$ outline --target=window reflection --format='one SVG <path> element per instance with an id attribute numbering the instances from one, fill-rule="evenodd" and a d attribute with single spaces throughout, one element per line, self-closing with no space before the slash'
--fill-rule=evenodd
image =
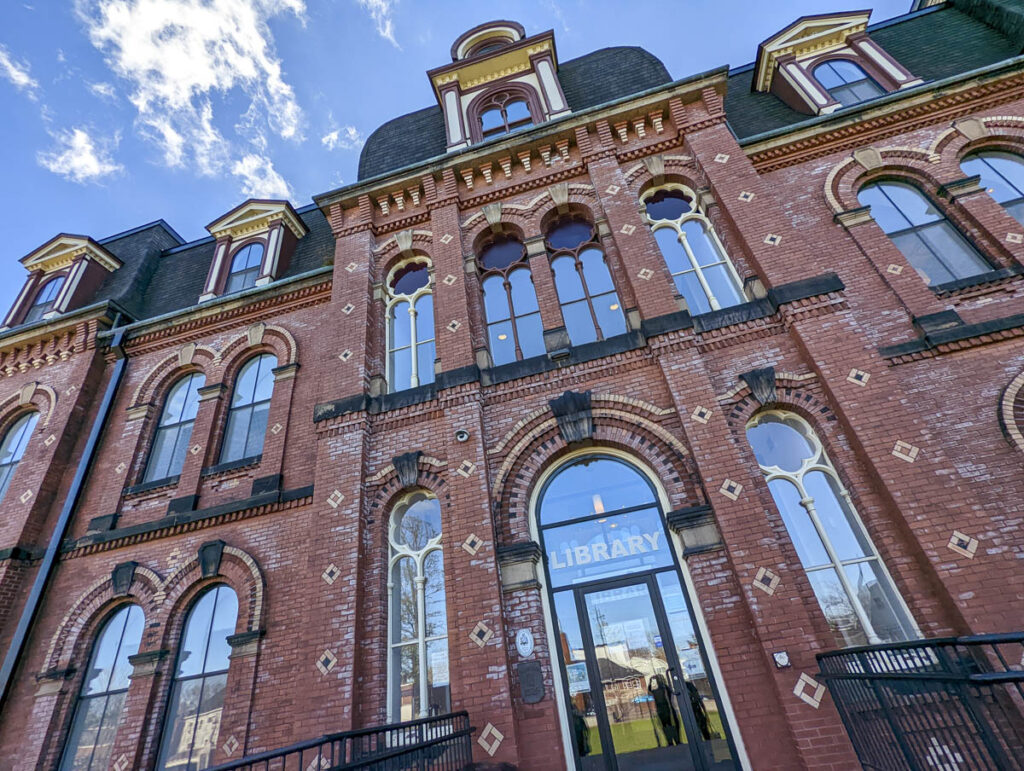
<path id="1" fill-rule="evenodd" d="M 884 95 L 885 90 L 857 64 L 849 60 L 837 59 L 820 64 L 814 69 L 813 74 L 818 83 L 837 101 L 843 106 L 851 106 Z"/>
<path id="2" fill-rule="evenodd" d="M 178 380 L 168 392 L 154 438 L 151 451 L 143 481 L 148 482 L 170 478 L 181 473 L 198 409 L 199 399 L 198 390 L 205 385 L 205 377 L 199 373 L 192 373 Z"/>
<path id="3" fill-rule="evenodd" d="M 1024 158 L 1011 153 L 991 151 L 984 151 L 969 156 L 962 161 L 961 168 L 966 176 L 980 175 L 982 187 L 1020 223 L 1024 225 Z"/>
<path id="4" fill-rule="evenodd" d="M 503 237 L 494 241 L 482 251 L 479 262 L 483 270 L 482 282 L 484 305 L 492 363 L 496 366 L 545 353 L 542 325 L 530 268 L 527 261 L 525 247 L 519 240 L 511 237 Z"/>
<path id="5" fill-rule="evenodd" d="M 29 309 L 23 322 L 27 324 L 41 320 L 44 316 L 52 310 L 66 277 L 62 275 L 48 280 L 37 292 L 32 304 Z"/>
<path id="6" fill-rule="evenodd" d="M 11 481 L 26 450 L 40 415 L 36 412 L 31 412 L 17 419 L 4 436 L 3 440 L 0 444 L 0 502 L 4 498 Z"/>
<path id="7" fill-rule="evenodd" d="M 394 269 L 387 283 L 387 378 L 389 391 L 394 392 L 433 383 L 436 354 L 435 348 L 434 311 L 429 265 L 425 258 L 416 258 Z"/>
<path id="8" fill-rule="evenodd" d="M 247 361 L 240 370 L 237 376 L 227 419 L 221 455 L 221 463 L 257 457 L 262 453 L 269 413 L 274 381 L 273 369 L 277 367 L 277 358 L 268 354 L 262 354 Z"/>

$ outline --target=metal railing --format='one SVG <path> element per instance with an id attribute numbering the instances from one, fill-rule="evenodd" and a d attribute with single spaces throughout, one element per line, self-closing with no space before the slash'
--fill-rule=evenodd
<path id="1" fill-rule="evenodd" d="M 460 771 L 472 763 L 471 738 L 473 730 L 466 711 L 417 720 L 332 734 L 212 767 L 206 771 L 344 771 L 359 769 L 371 771 Z"/>
<path id="2" fill-rule="evenodd" d="M 1024 632 L 953 638 L 944 638 L 848 649 L 817 655 L 821 676 L 828 686 L 862 765 L 867 769 L 939 771 L 1024 769 Z"/>

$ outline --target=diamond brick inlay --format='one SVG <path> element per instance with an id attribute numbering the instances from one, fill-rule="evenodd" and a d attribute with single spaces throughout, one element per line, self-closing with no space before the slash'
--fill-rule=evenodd
<path id="1" fill-rule="evenodd" d="M 271 433 L 277 435 L 282 429 L 283 431 L 283 426 L 279 423 L 275 423 L 270 429 Z"/>
<path id="2" fill-rule="evenodd" d="M 888 273 L 895 275 L 900 275 L 903 271 L 903 266 L 896 264 L 889 264 L 886 269 Z"/>
<path id="3" fill-rule="evenodd" d="M 711 410 L 702 406 L 697 406 L 691 414 L 691 418 L 696 422 L 703 424 L 707 424 L 712 416 L 713 414 Z"/>
<path id="4" fill-rule="evenodd" d="M 781 241 L 781 236 L 774 234 L 769 233 L 764 239 L 764 243 L 768 245 L 774 246 L 778 245 Z"/>
<path id="5" fill-rule="evenodd" d="M 895 444 L 891 453 L 896 457 L 909 462 L 914 462 L 918 456 L 921 449 L 905 441 L 899 440 Z"/>
<path id="6" fill-rule="evenodd" d="M 979 543 L 977 539 L 967 535 L 955 529 L 947 545 L 951 550 L 969 559 L 973 559 L 978 548 Z"/>
<path id="7" fill-rule="evenodd" d="M 636 229 L 635 225 L 629 224 L 624 224 L 620 230 L 620 232 L 626 235 L 631 235 Z"/>
<path id="8" fill-rule="evenodd" d="M 232 734 L 222 746 L 225 755 L 229 756 L 233 754 L 239 745 L 237 739 Z"/>
<path id="9" fill-rule="evenodd" d="M 717 163 L 725 164 L 729 160 L 730 156 L 728 154 L 720 153 L 715 156 L 714 161 Z"/>
<path id="10" fill-rule="evenodd" d="M 1024 243 L 1024 234 L 1018 233 L 1008 233 L 1006 237 L 1007 242 L 1011 243 L 1018 244 Z"/>
<path id="11" fill-rule="evenodd" d="M 621 187 L 613 184 L 606 188 L 605 193 L 609 195 L 614 195 L 621 190 Z"/>
<path id="12" fill-rule="evenodd" d="M 340 570 L 333 562 L 321 573 L 321 578 L 329 585 L 334 583 L 340 575 Z"/>
<path id="13" fill-rule="evenodd" d="M 493 756 L 499 747 L 504 737 L 502 733 L 492 724 L 488 722 L 477 741 L 480 746 L 487 752 L 489 756 Z"/>
<path id="14" fill-rule="evenodd" d="M 727 478 L 718 491 L 726 497 L 732 500 L 737 500 L 743 488 L 743 485 Z"/>
<path id="15" fill-rule="evenodd" d="M 117 474 L 121 474 L 127 469 L 127 465 L 123 462 L 121 462 L 114 469 Z"/>
<path id="16" fill-rule="evenodd" d="M 345 268 L 346 271 L 351 273 L 351 272 L 355 271 L 358 267 L 357 263 L 353 262 L 350 262 Z"/>
<path id="17" fill-rule="evenodd" d="M 316 660 L 316 666 L 323 675 L 327 674 L 333 669 L 337 662 L 336 656 L 329 650 L 324 650 Z"/>
<path id="18" fill-rule="evenodd" d="M 743 191 L 738 195 L 738 200 L 745 202 L 749 202 L 754 199 L 755 195 L 753 192 Z"/>
<path id="19" fill-rule="evenodd" d="M 51 433 L 44 441 L 44 445 L 48 447 L 53 444 L 56 440 L 56 436 Z"/>
<path id="20" fill-rule="evenodd" d="M 339 490 L 335 489 L 327 499 L 328 505 L 335 509 L 344 501 L 345 497 Z"/>
<path id="21" fill-rule="evenodd" d="M 70 385 L 65 391 L 65 395 L 69 396 L 73 394 L 77 391 L 77 386 L 73 385 Z"/>
<path id="22" fill-rule="evenodd" d="M 866 386 L 870 376 L 868 372 L 854 368 L 848 373 L 847 381 L 860 386 Z"/>
<path id="23" fill-rule="evenodd" d="M 115 762 L 112 767 L 113 771 L 126 771 L 130 765 L 130 761 L 127 755 L 123 753 Z"/>
<path id="24" fill-rule="evenodd" d="M 767 568 L 761 567 L 752 582 L 754 586 L 769 595 L 774 594 L 781 580 L 780 576 Z"/>
<path id="25" fill-rule="evenodd" d="M 476 625 L 469 636 L 473 643 L 482 648 L 494 635 L 493 631 L 484 621 L 480 621 Z"/>
<path id="26" fill-rule="evenodd" d="M 825 686 L 806 673 L 802 673 L 793 691 L 796 696 L 811 706 L 817 709 L 820 705 L 826 689 Z"/>
<path id="27" fill-rule="evenodd" d="M 19 498 L 20 502 L 24 504 L 28 502 L 33 496 L 33 492 L 30 490 L 26 490 Z"/>
<path id="28" fill-rule="evenodd" d="M 202 450 L 200 445 L 196 444 L 191 447 L 189 451 L 191 455 L 195 455 Z"/>
<path id="29" fill-rule="evenodd" d="M 652 270 L 648 268 L 642 268 L 637 274 L 640 279 L 644 280 L 648 280 L 655 274 Z"/>
<path id="30" fill-rule="evenodd" d="M 447 274 L 443 280 L 442 278 L 442 283 L 446 285 L 446 286 L 450 286 L 454 284 L 458 280 L 456 276 L 452 274 Z"/>
<path id="31" fill-rule="evenodd" d="M 350 313 L 355 310 L 355 306 L 349 302 L 342 308 L 342 312 L 346 315 L 352 314 Z"/>
<path id="32" fill-rule="evenodd" d="M 476 469 L 476 464 L 468 460 L 464 460 L 456 470 L 461 476 L 468 478 Z"/>
<path id="33" fill-rule="evenodd" d="M 447 233 L 439 238 L 441 243 L 446 245 L 453 240 L 453 236 Z"/>
<path id="34" fill-rule="evenodd" d="M 447 330 L 454 332 L 458 330 L 461 326 L 461 321 L 460 323 L 457 319 L 453 319 L 447 326 Z"/>
<path id="35" fill-rule="evenodd" d="M 322 771 L 330 767 L 331 764 L 328 758 L 318 754 L 306 767 L 305 771 Z"/>
<path id="36" fill-rule="evenodd" d="M 482 546 L 484 541 L 474 534 L 470 534 L 461 545 L 461 548 L 471 555 L 476 555 L 479 550 Z"/>
<path id="37" fill-rule="evenodd" d="M 342 361 L 346 361 L 353 356 L 352 351 L 346 349 L 346 350 L 339 354 L 338 358 Z"/>

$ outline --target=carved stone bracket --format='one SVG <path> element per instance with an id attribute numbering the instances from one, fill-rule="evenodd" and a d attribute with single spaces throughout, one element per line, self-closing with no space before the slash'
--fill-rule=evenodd
<path id="1" fill-rule="evenodd" d="M 775 371 L 774 367 L 767 367 L 752 370 L 738 375 L 749 387 L 753 396 L 765 407 L 770 406 L 776 402 Z"/>
<path id="2" fill-rule="evenodd" d="M 715 520 L 714 513 L 710 505 L 705 504 L 697 506 L 682 508 L 667 513 L 666 518 L 669 525 L 682 539 L 684 546 L 684 557 L 704 552 L 723 548 L 723 542 Z"/>
<path id="3" fill-rule="evenodd" d="M 257 653 L 259 640 L 263 635 L 264 631 L 260 629 L 227 636 L 227 643 L 231 648 L 230 659 L 250 657 Z"/>
<path id="4" fill-rule="evenodd" d="M 203 578 L 218 576 L 225 542 L 221 540 L 214 540 L 203 544 L 199 547 L 198 554 L 198 558 Z"/>
<path id="5" fill-rule="evenodd" d="M 543 554 L 539 545 L 534 540 L 499 546 L 497 552 L 502 589 L 505 593 L 524 589 L 539 588 L 540 584 L 537 577 L 537 566 Z"/>
<path id="6" fill-rule="evenodd" d="M 593 434 L 593 424 L 591 404 L 591 391 L 581 392 L 566 391 L 563 395 L 549 402 L 549 406 L 557 421 L 560 432 L 564 440 L 569 444 L 586 440 L 591 438 Z"/>
<path id="7" fill-rule="evenodd" d="M 421 451 L 413 451 L 397 456 L 391 460 L 403 489 L 416 486 L 418 478 L 418 465 L 419 459 L 422 454 Z"/>
<path id="8" fill-rule="evenodd" d="M 135 678 L 156 675 L 160 670 L 161 663 L 169 656 L 169 651 L 165 649 L 144 652 L 129 656 L 128 661 L 133 667 L 131 677 Z"/>
<path id="9" fill-rule="evenodd" d="M 138 563 L 134 561 L 130 561 L 117 564 L 111 574 L 114 596 L 120 596 L 127 595 L 130 590 Z"/>

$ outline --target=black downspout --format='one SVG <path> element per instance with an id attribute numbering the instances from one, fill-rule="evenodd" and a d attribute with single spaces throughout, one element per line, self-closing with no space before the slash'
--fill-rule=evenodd
<path id="1" fill-rule="evenodd" d="M 26 644 L 29 632 L 36 618 L 44 592 L 55 568 L 57 556 L 96 454 L 97 447 L 126 366 L 126 356 L 121 345 L 125 330 L 114 328 L 110 348 L 117 357 L 110 380 L 105 391 L 68 493 L 34 581 L 30 594 L 21 615 L 9 649 L 6 654 L 0 672 L 0 710 L 4 708 L 13 680 L 14 674 Z M 115 318 L 114 327 L 119 322 Z"/>

